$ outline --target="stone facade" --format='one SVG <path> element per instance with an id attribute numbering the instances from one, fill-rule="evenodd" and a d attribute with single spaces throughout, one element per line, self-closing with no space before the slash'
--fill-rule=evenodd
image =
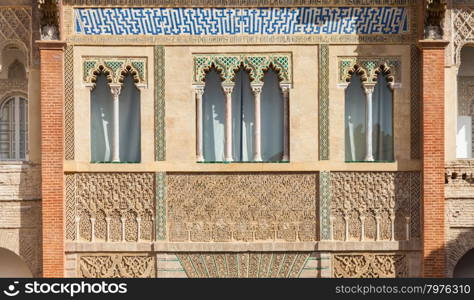
<path id="1" fill-rule="evenodd" d="M 473 44 L 474 6 L 466 1 L 450 1 L 443 24 L 443 41 L 419 41 L 424 32 L 419 12 L 425 9 L 426 25 L 434 26 L 430 10 L 413 0 L 323 1 L 191 1 L 109 0 L 102 6 L 95 0 L 64 0 L 59 7 L 49 1 L 5 0 L 0 8 L 0 73 L 0 101 L 15 94 L 28 98 L 29 153 L 26 162 L 0 162 L 0 247 L 14 251 L 26 264 L 34 276 L 91 278 L 124 277 L 144 278 L 163 277 L 299 278 L 356 277 L 371 278 L 452 276 L 457 263 L 474 245 L 474 208 L 473 163 L 469 160 L 456 160 L 456 115 L 472 115 L 471 76 L 462 76 L 452 82 L 444 79 L 457 76 L 463 47 Z M 247 70 L 254 93 L 261 90 L 267 70 L 276 71 L 285 105 L 284 158 L 280 163 L 203 163 L 200 142 L 199 91 L 204 92 L 208 70 L 216 68 L 229 95 L 238 69 Z M 126 74 L 131 74 L 140 95 L 141 161 L 137 163 L 91 163 L 91 95 L 100 72 L 106 73 L 110 87 L 119 92 Z M 345 162 L 345 95 L 349 80 L 358 73 L 367 92 L 377 84 L 378 74 L 385 74 L 393 96 L 392 125 L 394 161 L 370 162 Z M 9 66 L 16 60 L 25 67 L 26 78 L 8 78 Z M 358 16 L 354 26 L 346 26 L 347 16 Z M 331 23 L 317 16 L 333 14 Z M 261 132 L 255 130 L 252 142 L 259 141 Z M 227 132 L 226 147 L 232 144 Z"/>

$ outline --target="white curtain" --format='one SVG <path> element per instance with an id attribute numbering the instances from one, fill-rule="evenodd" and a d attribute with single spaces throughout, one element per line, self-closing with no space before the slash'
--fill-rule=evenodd
<path id="1" fill-rule="evenodd" d="M 280 88 L 277 74 L 272 69 L 264 75 L 264 83 L 261 98 L 261 126 L 262 148 L 262 161 L 281 161 L 283 156 L 283 141 L 284 129 L 283 125 L 284 113 L 288 113 L 283 111 L 283 96 Z"/>
<path id="2" fill-rule="evenodd" d="M 101 74 L 97 79 L 96 86 L 91 93 L 91 160 L 94 162 L 110 162 L 112 158 L 113 120 L 113 98 L 108 84 L 105 75 Z M 119 98 L 119 158 L 121 162 L 140 162 L 141 158 L 141 150 L 140 96 L 140 92 L 136 87 L 131 76 L 126 76 L 121 91 Z"/>
<path id="3" fill-rule="evenodd" d="M 218 161 L 224 161 L 224 140 L 225 108 L 225 96 L 221 84 L 221 80 L 219 75 L 213 68 L 207 75 L 205 81 L 205 90 L 203 96 L 202 107 L 203 105 L 203 150 L 204 160 L 209 162 Z"/>
<path id="4" fill-rule="evenodd" d="M 125 162 L 140 162 L 141 158 L 141 134 L 140 101 L 140 92 L 134 83 L 132 76 L 129 75 L 125 77 L 119 98 L 119 138 L 120 142 L 119 146 L 120 150 L 120 161 Z"/>
<path id="5" fill-rule="evenodd" d="M 234 161 L 249 161 L 253 160 L 253 143 L 254 121 L 254 96 L 253 96 L 250 84 L 250 80 L 247 71 L 241 70 L 236 74 L 235 85 L 232 95 L 232 121 L 233 157 Z"/>
<path id="6" fill-rule="evenodd" d="M 363 161 L 366 154 L 366 97 L 359 75 L 353 75 L 351 79 L 350 83 L 345 92 L 345 161 Z"/>
<path id="7" fill-rule="evenodd" d="M 393 114 L 393 92 L 389 87 L 385 76 L 379 73 L 373 96 L 373 141 L 374 159 L 377 161 L 394 161 L 393 133 L 393 122 L 392 118 Z"/>
<path id="8" fill-rule="evenodd" d="M 91 160 L 94 162 L 107 162 L 111 161 L 113 122 L 113 99 L 105 75 L 102 74 L 97 77 L 96 85 L 91 94 Z"/>

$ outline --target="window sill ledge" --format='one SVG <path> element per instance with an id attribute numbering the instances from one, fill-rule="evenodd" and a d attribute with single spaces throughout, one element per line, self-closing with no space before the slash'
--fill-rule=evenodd
<path id="1" fill-rule="evenodd" d="M 288 164 L 291 162 L 289 161 L 264 161 L 260 162 L 254 161 L 235 161 L 231 162 L 223 161 L 197 161 L 197 163 L 202 164 Z"/>

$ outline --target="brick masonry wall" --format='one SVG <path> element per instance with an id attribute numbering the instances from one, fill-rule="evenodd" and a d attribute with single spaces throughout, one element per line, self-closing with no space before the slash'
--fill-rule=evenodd
<path id="1" fill-rule="evenodd" d="M 423 125 L 423 231 L 424 235 L 423 248 L 423 277 L 445 277 L 446 262 L 444 216 L 444 137 L 444 82 L 445 78 L 444 59 L 446 42 L 440 41 L 421 41 L 422 57 L 422 100 L 423 110 L 422 115 Z"/>
<path id="2" fill-rule="evenodd" d="M 63 138 L 63 80 L 63 43 L 57 42 L 39 42 L 40 49 L 41 69 L 40 81 L 41 91 L 41 168 L 42 181 L 43 253 L 43 277 L 63 277 L 65 264 L 64 243 L 64 206 L 63 202 L 64 186 L 63 159 L 64 155 Z"/>

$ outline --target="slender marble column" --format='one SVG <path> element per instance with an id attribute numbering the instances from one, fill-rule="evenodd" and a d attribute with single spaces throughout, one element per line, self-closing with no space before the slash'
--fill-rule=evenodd
<path id="1" fill-rule="evenodd" d="M 107 217 L 105 218 L 106 222 L 106 240 L 107 242 L 110 241 L 110 224 L 111 218 L 109 217 Z"/>
<path id="2" fill-rule="evenodd" d="M 255 120 L 253 136 L 254 142 L 254 155 L 253 160 L 258 162 L 262 161 L 261 152 L 261 100 L 262 84 L 252 84 L 252 89 L 254 96 L 254 122 Z"/>
<path id="3" fill-rule="evenodd" d="M 407 241 L 410 240 L 410 222 L 411 218 L 408 216 L 409 217 L 405 217 L 406 221 L 406 239 Z"/>
<path id="4" fill-rule="evenodd" d="M 196 147 L 197 161 L 200 162 L 204 161 L 203 150 L 203 110 L 202 105 L 203 107 L 203 102 L 204 86 L 196 86 L 195 89 L 196 108 L 197 112 L 196 121 L 196 130 L 197 142 Z"/>
<path id="5" fill-rule="evenodd" d="M 119 98 L 121 90 L 121 86 L 120 84 L 116 85 L 115 84 L 110 86 L 112 95 L 113 97 L 113 125 L 112 148 L 112 161 L 115 162 L 119 162 L 120 160 L 120 156 L 119 149 L 120 145 L 119 136 Z"/>
<path id="6" fill-rule="evenodd" d="M 91 225 L 91 242 L 94 242 L 95 240 L 95 223 L 96 219 L 92 217 L 91 219 L 90 217 Z"/>
<path id="7" fill-rule="evenodd" d="M 233 162 L 232 151 L 232 93 L 234 86 L 233 84 L 228 84 L 223 86 L 224 92 L 226 96 L 225 117 L 225 161 L 229 162 Z"/>
<path id="8" fill-rule="evenodd" d="M 360 216 L 361 226 L 361 241 L 364 241 L 365 239 L 365 216 Z"/>
<path id="9" fill-rule="evenodd" d="M 374 161 L 373 155 L 372 126 L 373 128 L 372 111 L 372 100 L 374 89 L 375 86 L 371 84 L 372 85 L 365 85 L 364 87 L 366 95 L 366 126 L 367 124 L 366 133 L 366 154 L 365 161 Z"/>
<path id="10" fill-rule="evenodd" d="M 282 161 L 289 161 L 289 93 L 290 87 L 286 85 L 285 85 L 281 87 L 283 96 L 283 150 L 283 154 Z"/>

